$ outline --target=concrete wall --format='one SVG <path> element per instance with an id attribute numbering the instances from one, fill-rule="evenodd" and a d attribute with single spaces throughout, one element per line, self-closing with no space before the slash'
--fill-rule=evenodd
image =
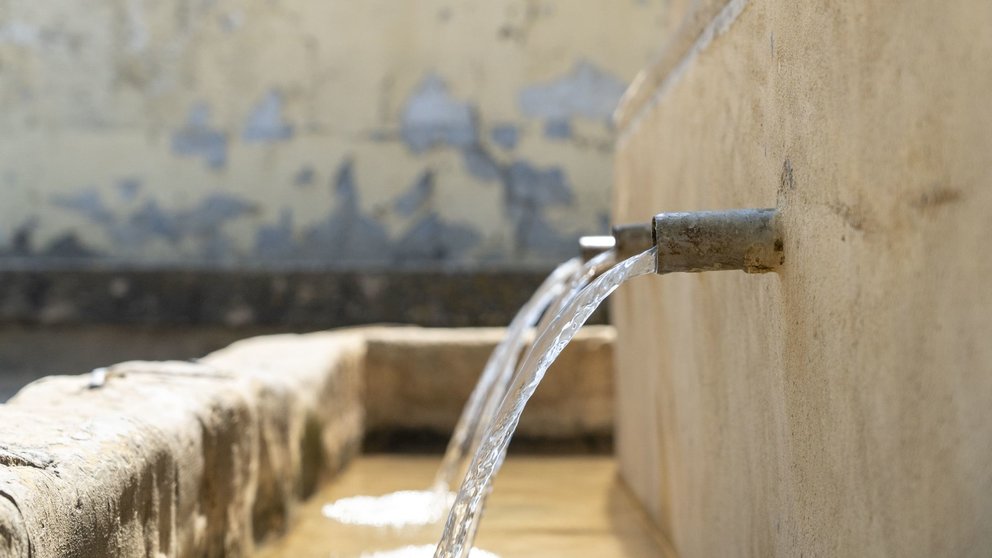
<path id="1" fill-rule="evenodd" d="M 96 3 L 9 0 L 0 4 L 0 248 L 3 255 L 58 258 L 97 257 L 128 263 L 194 263 L 267 264 L 292 262 L 357 267 L 386 263 L 547 264 L 573 254 L 577 235 L 606 229 L 613 137 L 608 119 L 629 80 L 654 54 L 665 31 L 675 25 L 667 0 L 452 0 L 333 2 L 314 0 L 255 2 L 244 0 L 112 0 Z"/>
<path id="2" fill-rule="evenodd" d="M 619 221 L 646 220 L 653 212 L 748 207 L 780 207 L 787 262 L 779 273 L 757 276 L 734 272 L 643 278 L 620 290 L 612 308 L 617 329 L 619 452 L 623 474 L 682 556 L 988 556 L 992 547 L 992 290 L 992 261 L 984 254 L 992 232 L 992 41 L 992 4 L 980 1 L 791 2 L 782 0 L 737 0 L 708 7 L 710 16 L 684 26 L 671 51 L 641 77 L 621 113 L 613 215 Z"/>

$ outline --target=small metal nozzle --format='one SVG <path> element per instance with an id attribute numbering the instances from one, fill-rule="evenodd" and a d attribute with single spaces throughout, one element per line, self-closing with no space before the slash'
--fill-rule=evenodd
<path id="1" fill-rule="evenodd" d="M 587 262 L 602 253 L 614 248 L 615 242 L 613 236 L 584 236 L 579 238 L 580 254 L 583 260 Z"/>
<path id="2" fill-rule="evenodd" d="M 784 246 L 776 220 L 777 211 L 773 209 L 739 209 L 723 211 L 708 211 L 681 213 L 665 213 L 657 215 L 652 220 L 653 244 L 657 246 L 657 274 L 676 272 L 697 272 L 719 270 L 742 270 L 748 273 L 762 273 L 775 271 L 784 261 Z"/>
<path id="3" fill-rule="evenodd" d="M 636 255 L 649 249 L 654 245 L 653 238 L 653 232 L 651 224 L 629 224 L 613 226 L 612 232 L 618 257 L 621 260 Z"/>

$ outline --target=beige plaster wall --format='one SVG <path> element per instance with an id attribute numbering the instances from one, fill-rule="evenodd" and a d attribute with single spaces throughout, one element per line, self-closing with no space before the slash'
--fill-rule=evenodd
<path id="1" fill-rule="evenodd" d="M 606 230 L 613 140 L 609 118 L 627 83 L 658 51 L 666 31 L 676 25 L 669 0 L 447 0 L 389 1 L 111 0 L 96 2 L 9 0 L 0 5 L 0 255 L 62 258 L 86 256 L 128 262 L 217 262 L 243 264 L 298 262 L 352 266 L 398 262 L 476 264 L 548 264 L 574 254 L 578 234 Z"/>
<path id="2" fill-rule="evenodd" d="M 621 288 L 612 306 L 617 329 L 619 453 L 623 475 L 682 556 L 987 556 L 992 548 L 992 464 L 992 261 L 984 253 L 992 234 L 992 53 L 992 4 L 985 2 L 800 2 L 754 0 L 729 2 L 710 24 L 691 29 L 691 40 L 673 41 L 680 49 L 638 80 L 651 91 L 631 91 L 618 119 L 624 124 L 618 146 L 614 216 L 617 221 L 641 221 L 660 211 L 779 206 L 787 260 L 780 273 L 754 276 L 733 272 L 643 278 Z"/>

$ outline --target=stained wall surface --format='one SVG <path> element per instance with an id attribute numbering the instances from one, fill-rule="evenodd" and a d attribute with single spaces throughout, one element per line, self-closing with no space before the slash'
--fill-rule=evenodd
<path id="1" fill-rule="evenodd" d="M 722 2 L 701 25 L 691 26 L 678 51 L 644 73 L 621 111 L 613 214 L 619 222 L 647 220 L 653 212 L 779 206 L 787 260 L 779 273 L 751 276 L 736 271 L 642 278 L 622 288 L 611 307 L 617 328 L 619 452 L 623 476 L 682 556 L 988 556 L 992 543 L 992 261 L 984 255 L 992 233 L 992 65 L 992 3 L 978 1 L 792 2 L 780 0 Z"/>
<path id="2" fill-rule="evenodd" d="M 668 30 L 676 24 L 669 0 L 446 0 L 335 2 L 308 0 L 257 2 L 245 0 L 110 0 L 94 3 L 12 0 L 0 3 L 0 252 L 8 257 L 108 259 L 128 263 L 217 263 L 247 265 L 301 262 L 350 268 L 393 263 L 547 265 L 574 254 L 577 235 L 607 230 L 613 135 L 608 119 L 631 77 L 654 56 Z"/>

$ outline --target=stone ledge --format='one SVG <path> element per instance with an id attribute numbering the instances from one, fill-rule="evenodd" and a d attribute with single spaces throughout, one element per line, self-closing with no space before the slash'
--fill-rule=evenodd
<path id="1" fill-rule="evenodd" d="M 197 362 L 130 362 L 114 365 L 104 386 L 91 390 L 88 376 L 49 377 L 29 385 L 0 410 L 0 557 L 175 556 L 249 556 L 257 540 L 284 531 L 298 504 L 357 453 L 365 427 L 365 413 L 378 425 L 402 425 L 411 421 L 450 431 L 460 403 L 502 330 L 436 330 L 372 327 L 301 335 L 276 335 L 240 341 Z M 612 328 L 597 327 L 582 331 L 535 400 L 521 431 L 551 437 L 612 430 Z M 437 383 L 439 369 L 451 372 Z M 444 412 L 434 412 L 443 401 Z"/>

